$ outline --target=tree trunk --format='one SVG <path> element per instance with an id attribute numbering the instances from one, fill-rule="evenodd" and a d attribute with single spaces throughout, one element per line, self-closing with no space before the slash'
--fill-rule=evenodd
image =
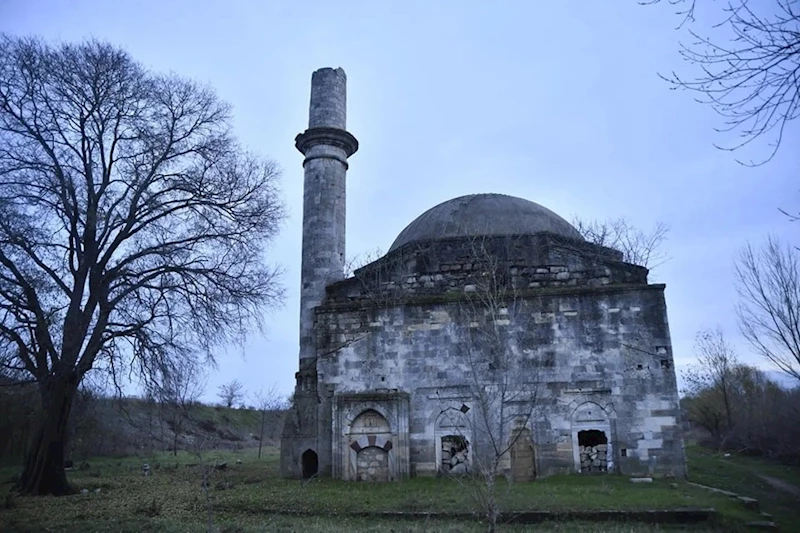
<path id="1" fill-rule="evenodd" d="M 259 440 L 258 459 L 261 459 L 263 441 L 265 421 L 266 409 L 262 407 L 261 418 L 261 423 Z"/>
<path id="2" fill-rule="evenodd" d="M 177 452 L 179 436 L 180 427 L 180 423 L 176 418 L 175 422 L 173 426 L 174 431 L 173 444 L 173 456 L 177 457 Z"/>
<path id="3" fill-rule="evenodd" d="M 499 505 L 497 501 L 496 488 L 497 475 L 499 470 L 499 458 L 497 455 L 493 460 L 490 470 L 486 479 L 487 483 L 487 512 L 488 526 L 487 531 L 490 533 L 494 533 L 497 529 L 497 525 L 500 513 Z"/>
<path id="4" fill-rule="evenodd" d="M 58 496 L 68 494 L 72 492 L 64 470 L 66 428 L 77 388 L 78 380 L 73 372 L 68 377 L 54 379 L 45 384 L 42 393 L 43 408 L 42 413 L 43 418 L 28 451 L 23 472 L 16 488 L 23 494 L 36 495 L 45 495 L 50 494 Z"/>

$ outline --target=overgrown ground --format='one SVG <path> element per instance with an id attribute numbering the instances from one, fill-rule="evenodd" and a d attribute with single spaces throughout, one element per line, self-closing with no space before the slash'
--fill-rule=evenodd
<path id="1" fill-rule="evenodd" d="M 155 450 L 182 449 L 191 449 L 200 444 L 217 449 L 236 449 L 257 447 L 261 434 L 262 412 L 251 408 L 228 408 L 194 402 L 185 406 L 176 407 L 169 404 L 135 398 L 108 398 L 85 393 L 78 397 L 71 418 L 69 458 L 77 462 L 97 456 L 123 456 Z M 38 402 L 38 391 L 33 387 L 24 389 L 0 387 L 0 466 L 19 464 L 24 456 L 26 444 L 35 429 L 39 415 L 35 407 Z M 282 426 L 283 411 L 271 410 L 264 413 L 264 444 L 277 444 Z"/>
<path id="2" fill-rule="evenodd" d="M 90 469 L 69 473 L 75 488 L 89 492 L 66 497 L 14 498 L 5 502 L 12 509 L 0 509 L 0 531 L 205 531 L 210 510 L 214 526 L 221 531 L 301 531 L 308 533 L 327 531 L 480 531 L 485 529 L 478 521 L 406 520 L 352 516 L 356 513 L 389 511 L 446 512 L 477 510 L 468 485 L 448 479 L 417 478 L 390 484 L 366 484 L 317 479 L 309 483 L 280 479 L 277 475 L 277 450 L 271 447 L 260 461 L 252 450 L 171 455 L 90 460 Z M 681 507 L 715 507 L 722 515 L 718 523 L 687 528 L 696 531 L 742 531 L 744 522 L 760 518 L 726 496 L 715 495 L 680 481 L 658 480 L 651 484 L 634 484 L 622 476 L 557 476 L 530 483 L 502 484 L 503 507 L 508 510 L 671 509 Z M 690 447 L 691 479 L 761 498 L 766 511 L 772 511 L 789 532 L 800 516 L 797 511 L 775 499 L 769 487 L 761 487 L 763 494 L 750 492 L 749 478 L 722 474 L 726 470 L 749 472 L 750 461 L 718 457 Z M 635 523 L 628 524 L 551 522 L 535 526 L 538 531 L 583 531 L 638 532 L 676 529 Z M 202 486 L 202 465 L 212 465 L 227 462 L 225 470 L 213 470 L 209 480 L 209 501 Z M 14 469 L 0 469 L 1 491 L 8 492 Z M 765 470 L 777 475 L 785 470 L 765 463 Z M 505 525 L 504 531 L 523 531 L 531 527 Z M 787 471 L 787 481 L 800 477 L 798 470 Z M 142 463 L 150 464 L 151 476 L 142 475 Z"/>
<path id="3" fill-rule="evenodd" d="M 784 531 L 800 531 L 800 467 L 786 465 L 762 458 L 737 456 L 733 454 L 718 453 L 699 446 L 687 447 L 689 473 L 691 481 L 727 490 L 758 499 L 763 511 L 772 514 Z"/>

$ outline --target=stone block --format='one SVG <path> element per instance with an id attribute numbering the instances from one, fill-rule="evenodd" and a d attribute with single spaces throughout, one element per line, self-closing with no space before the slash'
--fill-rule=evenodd
<path id="1" fill-rule="evenodd" d="M 775 523 L 771 521 L 752 521 L 745 524 L 748 529 L 755 530 L 770 530 L 777 531 L 778 529 Z"/>
<path id="2" fill-rule="evenodd" d="M 753 498 L 744 496 L 737 496 L 737 501 L 743 505 L 747 509 L 759 512 L 759 501 Z"/>

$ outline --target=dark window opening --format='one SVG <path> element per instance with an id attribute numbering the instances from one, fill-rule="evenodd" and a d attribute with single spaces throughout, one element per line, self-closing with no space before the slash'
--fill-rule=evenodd
<path id="1" fill-rule="evenodd" d="M 626 448 L 622 448 L 621 451 L 621 455 L 622 457 L 626 457 L 627 455 L 627 450 Z"/>
<path id="2" fill-rule="evenodd" d="M 304 479 L 308 479 L 314 476 L 318 473 L 318 457 L 315 451 L 309 449 L 302 454 L 302 476 Z"/>
<path id="3" fill-rule="evenodd" d="M 642 370 L 643 369 L 643 365 L 642 364 L 638 364 L 637 367 L 638 370 Z"/>
<path id="4" fill-rule="evenodd" d="M 578 440 L 579 446 L 595 446 L 608 443 L 607 438 L 604 432 L 599 430 L 586 430 L 578 432 Z"/>
<path id="5" fill-rule="evenodd" d="M 665 369 L 669 369 L 670 368 L 670 364 L 668 360 L 661 360 L 661 368 Z"/>

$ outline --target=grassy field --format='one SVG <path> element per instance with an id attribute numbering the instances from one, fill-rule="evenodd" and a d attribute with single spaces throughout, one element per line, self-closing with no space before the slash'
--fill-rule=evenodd
<path id="1" fill-rule="evenodd" d="M 349 483 L 331 480 L 314 480 L 309 484 L 277 477 L 277 450 L 271 447 L 260 461 L 253 450 L 202 453 L 202 462 L 209 465 L 227 462 L 225 470 L 213 470 L 209 480 L 209 494 L 214 526 L 223 532 L 278 531 L 300 531 L 307 533 L 327 531 L 483 531 L 483 526 L 475 520 L 444 521 L 436 519 L 411 521 L 352 516 L 369 512 L 449 512 L 478 510 L 467 484 L 447 479 L 417 478 L 390 484 Z M 70 478 L 76 489 L 89 492 L 61 498 L 13 498 L 0 513 L 0 531 L 204 531 L 207 523 L 209 503 L 202 485 L 202 467 L 198 456 L 182 453 L 176 457 L 169 455 L 91 460 L 89 470 L 71 472 Z M 544 510 L 555 511 L 605 509 L 623 510 L 670 509 L 681 507 L 714 507 L 723 515 L 719 523 L 690 528 L 695 531 L 740 531 L 746 521 L 760 518 L 726 496 L 712 494 L 687 483 L 658 480 L 651 484 L 633 484 L 622 476 L 555 476 L 531 483 L 501 484 L 500 494 L 505 511 Z M 734 490 L 741 481 L 741 494 L 760 496 L 747 491 L 749 479 L 743 476 L 724 477 L 732 462 L 749 472 L 747 461 L 734 461 L 690 448 L 691 480 Z M 672 530 L 647 524 L 551 522 L 535 526 L 538 531 L 609 531 L 630 532 Z M 788 505 L 768 503 L 769 492 L 762 493 L 764 507 L 785 525 L 795 522 L 800 515 Z M 760 466 L 777 475 L 785 470 L 766 463 Z M 0 480 L 7 481 L 15 470 L 0 469 Z M 523 531 L 531 527 L 505 525 L 504 531 Z M 152 467 L 149 477 L 141 474 L 144 461 Z M 797 480 L 798 470 L 784 474 L 787 481 Z M 0 485 L 3 493 L 11 489 L 11 482 Z"/>
<path id="2" fill-rule="evenodd" d="M 796 487 L 800 487 L 800 467 L 784 465 L 761 458 L 734 456 L 725 457 L 725 454 L 716 453 L 698 446 L 687 447 L 690 481 L 727 490 L 758 499 L 763 511 L 772 514 L 777 522 L 787 531 L 800 531 L 800 496 L 792 494 L 790 490 L 782 489 L 777 486 L 782 481 Z"/>

